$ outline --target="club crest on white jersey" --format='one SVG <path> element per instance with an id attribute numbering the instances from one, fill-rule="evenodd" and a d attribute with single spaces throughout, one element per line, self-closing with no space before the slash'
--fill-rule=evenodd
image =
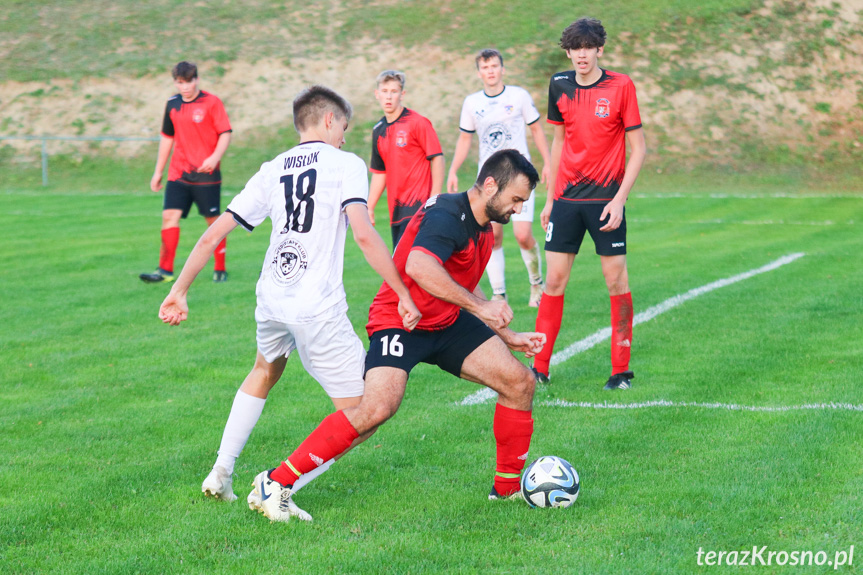
<path id="1" fill-rule="evenodd" d="M 271 263 L 272 277 L 277 284 L 285 287 L 290 286 L 298 282 L 302 277 L 308 267 L 308 254 L 302 244 L 295 239 L 290 238 L 278 245 L 275 251 L 275 256 Z"/>

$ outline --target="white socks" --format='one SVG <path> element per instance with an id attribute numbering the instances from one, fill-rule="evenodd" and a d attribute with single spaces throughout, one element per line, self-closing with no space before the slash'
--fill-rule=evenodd
<path id="1" fill-rule="evenodd" d="M 292 494 L 297 493 L 301 488 L 309 483 L 328 470 L 335 460 L 331 458 L 321 465 L 311 471 L 300 476 L 296 482 L 293 485 L 291 489 Z"/>
<path id="2" fill-rule="evenodd" d="M 522 258 L 528 271 L 530 285 L 538 285 L 542 283 L 542 263 L 539 245 L 540 244 L 536 242 L 533 249 L 527 250 L 521 249 Z"/>
<path id="3" fill-rule="evenodd" d="M 262 412 L 266 399 L 257 398 L 238 390 L 224 430 L 217 458 L 215 465 L 221 465 L 229 474 L 233 473 L 235 461 L 242 451 Z"/>
<path id="4" fill-rule="evenodd" d="M 486 272 L 488 276 L 492 289 L 493 295 L 502 295 L 506 293 L 505 276 L 505 264 L 503 248 L 492 249 L 491 256 L 486 268 Z"/>

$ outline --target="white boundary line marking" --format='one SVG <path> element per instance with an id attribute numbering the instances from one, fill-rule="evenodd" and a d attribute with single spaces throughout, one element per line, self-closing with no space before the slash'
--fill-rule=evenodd
<path id="1" fill-rule="evenodd" d="M 787 255 L 758 268 L 727 278 L 718 280 L 679 295 L 674 296 L 636 315 L 633 319 L 634 326 L 650 320 L 661 314 L 690 300 L 720 288 L 725 287 L 760 274 L 777 269 L 806 255 L 802 252 Z M 611 327 L 606 327 L 552 355 L 550 365 L 557 365 L 577 354 L 590 349 L 611 336 Z M 458 404 L 463 405 L 473 405 L 482 403 L 496 396 L 496 392 L 488 388 L 484 388 L 468 396 Z"/>
<path id="2" fill-rule="evenodd" d="M 734 404 L 689 402 L 676 402 L 665 400 L 659 400 L 628 404 L 614 403 L 607 403 L 571 402 L 559 400 L 541 402 L 541 405 L 555 407 L 571 407 L 595 409 L 636 409 L 660 407 L 681 408 L 687 408 L 720 409 L 732 411 L 767 412 L 784 412 L 800 410 L 826 410 L 863 412 L 863 404 L 835 403 L 836 402 L 807 404 L 788 406 L 754 406 Z"/>

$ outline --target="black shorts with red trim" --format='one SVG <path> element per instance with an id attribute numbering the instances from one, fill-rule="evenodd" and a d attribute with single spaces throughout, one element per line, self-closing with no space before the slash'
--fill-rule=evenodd
<path id="1" fill-rule="evenodd" d="M 562 200 L 554 200 L 545 239 L 545 251 L 578 254 L 586 231 L 594 241 L 596 253 L 601 256 L 626 255 L 626 229 L 625 208 L 621 225 L 615 230 L 604 232 L 599 229 L 608 222 L 608 215 L 605 221 L 599 220 L 606 203 L 585 203 Z"/>
<path id="2" fill-rule="evenodd" d="M 447 328 L 437 331 L 415 330 L 411 332 L 397 328 L 384 329 L 374 332 L 370 337 L 370 346 L 366 356 L 365 367 L 366 372 L 376 367 L 393 367 L 401 369 L 408 373 L 420 362 L 436 365 L 459 378 L 463 361 L 475 350 L 496 334 L 479 319 L 466 311 L 461 310 L 455 322 Z"/>
<path id="3" fill-rule="evenodd" d="M 221 183 L 193 183 L 182 180 L 176 180 L 167 182 L 163 206 L 163 210 L 174 209 L 182 210 L 182 219 L 187 217 L 193 203 L 197 205 L 199 214 L 205 217 L 212 217 L 219 216 L 221 212 L 220 207 Z"/>

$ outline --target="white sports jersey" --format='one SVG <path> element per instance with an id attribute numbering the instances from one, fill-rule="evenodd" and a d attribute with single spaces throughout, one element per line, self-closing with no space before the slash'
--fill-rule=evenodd
<path id="1" fill-rule="evenodd" d="M 242 192 L 231 201 L 227 209 L 238 223 L 250 231 L 269 216 L 273 225 L 269 246 L 256 289 L 257 301 L 256 316 L 285 323 L 308 323 L 324 312 L 333 312 L 334 305 L 343 312 L 347 310 L 343 279 L 344 248 L 348 223 L 345 207 L 353 203 L 366 203 L 368 196 L 367 169 L 363 159 L 322 142 L 309 142 L 297 146 L 262 165 L 260 169 L 248 182 Z"/>
<path id="2" fill-rule="evenodd" d="M 463 106 L 459 126 L 462 131 L 470 133 L 478 132 L 479 138 L 479 170 L 490 155 L 501 149 L 516 149 L 529 160 L 530 156 L 527 145 L 525 125 L 533 124 L 542 117 L 535 106 L 529 93 L 521 87 L 506 85 L 501 93 L 493 97 L 487 96 L 483 90 L 466 96 Z"/>

